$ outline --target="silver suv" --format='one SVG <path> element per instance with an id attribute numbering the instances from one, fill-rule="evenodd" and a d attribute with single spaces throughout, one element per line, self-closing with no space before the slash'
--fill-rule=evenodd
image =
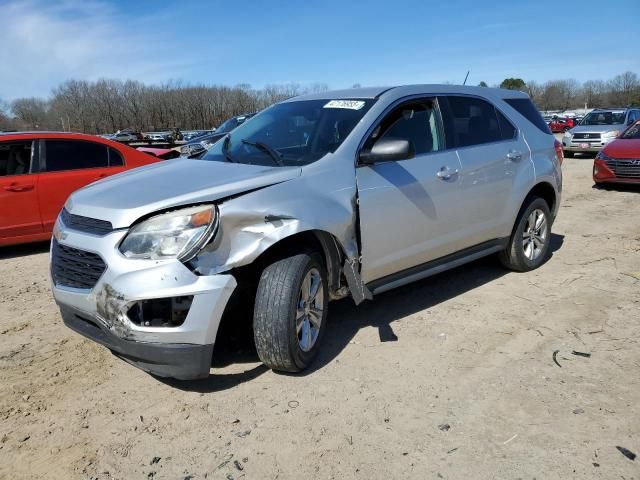
<path id="1" fill-rule="evenodd" d="M 580 124 L 565 133 L 562 140 L 564 155 L 568 157 L 573 156 L 574 153 L 597 153 L 605 146 L 612 141 L 630 125 L 640 119 L 640 109 L 605 109 L 599 108 L 593 110 L 583 118 Z"/>
<path id="2" fill-rule="evenodd" d="M 388 290 L 496 252 L 504 265 L 519 272 L 537 268 L 546 260 L 550 247 L 551 227 L 560 203 L 562 151 L 527 95 L 509 90 L 445 85 L 420 85 L 389 88 L 367 88 L 319 93 L 290 99 L 264 110 L 219 141 L 200 160 L 170 160 L 103 180 L 72 194 L 56 223 L 51 248 L 52 290 L 67 326 L 112 350 L 119 357 L 155 375 L 186 379 L 208 376 L 221 317 L 236 298 L 252 310 L 254 340 L 260 359 L 270 368 L 294 373 L 308 367 L 319 350 L 326 327 L 329 302 L 350 295 L 356 304 Z"/>

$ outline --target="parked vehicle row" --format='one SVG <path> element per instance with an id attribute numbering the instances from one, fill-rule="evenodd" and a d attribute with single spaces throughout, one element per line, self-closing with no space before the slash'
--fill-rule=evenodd
<path id="1" fill-rule="evenodd" d="M 51 271 L 54 296 L 67 327 L 105 346 L 125 360 L 156 375 L 186 379 L 208 376 L 220 320 L 232 296 L 244 305 L 253 305 L 253 332 L 258 355 L 265 365 L 276 370 L 294 372 L 308 368 L 321 347 L 330 301 L 350 295 L 357 304 L 382 292 L 496 252 L 506 267 L 523 272 L 540 266 L 548 256 L 553 221 L 558 211 L 562 187 L 562 149 L 525 93 L 472 86 L 424 86 L 364 88 L 300 96 L 271 106 L 229 132 L 199 159 L 175 159 L 108 179 L 73 193 L 57 220 L 51 248 Z"/>
<path id="2" fill-rule="evenodd" d="M 240 115 L 230 118 L 220 125 L 216 130 L 197 137 L 181 147 L 181 156 L 193 157 L 204 153 L 208 148 L 234 129 L 256 114 L 254 113 L 250 113 L 248 114 Z"/>
<path id="3" fill-rule="evenodd" d="M 614 140 L 629 126 L 640 119 L 640 108 L 611 109 L 599 108 L 592 111 L 584 117 L 580 124 L 566 132 L 562 139 L 564 154 L 567 157 L 573 156 L 574 153 L 597 153 L 606 145 Z"/>
<path id="4" fill-rule="evenodd" d="M 13 133 L 0 135 L 0 246 L 34 241 L 49 240 L 55 220 L 68 197 L 72 192 L 90 183 L 126 170 L 156 162 L 158 159 L 117 142 L 92 135 L 44 132 L 40 133 Z"/>

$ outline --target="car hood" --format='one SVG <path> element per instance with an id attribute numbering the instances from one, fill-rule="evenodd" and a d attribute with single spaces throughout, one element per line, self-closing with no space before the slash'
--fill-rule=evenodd
<path id="1" fill-rule="evenodd" d="M 605 147 L 603 153 L 612 158 L 629 159 L 640 159 L 640 139 L 616 139 Z"/>
<path id="2" fill-rule="evenodd" d="M 125 172 L 92 184 L 77 191 L 67 201 L 66 207 L 69 212 L 78 215 L 110 221 L 114 228 L 126 228 L 141 217 L 157 211 L 177 206 L 215 201 L 227 197 L 293 179 L 301 174 L 301 167 L 270 167 L 212 161 L 176 159 L 153 164 Z"/>
<path id="3" fill-rule="evenodd" d="M 603 133 L 614 130 L 621 131 L 626 127 L 622 124 L 614 124 L 612 125 L 579 125 L 571 129 L 570 131 L 572 134 L 579 133 Z"/>

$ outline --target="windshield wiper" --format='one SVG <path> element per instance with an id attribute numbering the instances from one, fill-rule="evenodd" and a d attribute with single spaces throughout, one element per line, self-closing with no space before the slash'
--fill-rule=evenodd
<path id="1" fill-rule="evenodd" d="M 280 166 L 285 166 L 279 153 L 267 144 L 260 142 L 255 142 L 244 139 L 241 140 L 241 143 L 253 146 L 267 153 L 274 161 L 274 162 Z"/>
<path id="2" fill-rule="evenodd" d="M 223 142 L 222 148 L 222 152 L 226 160 L 231 163 L 235 163 L 231 156 L 228 152 L 228 147 L 230 138 L 230 134 L 226 134 L 224 139 Z"/>

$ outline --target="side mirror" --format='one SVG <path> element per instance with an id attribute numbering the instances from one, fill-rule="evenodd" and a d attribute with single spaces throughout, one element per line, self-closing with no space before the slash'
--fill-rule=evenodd
<path id="1" fill-rule="evenodd" d="M 397 138 L 385 138 L 377 141 L 369 151 L 364 151 L 360 153 L 359 158 L 360 163 L 368 165 L 380 162 L 394 161 L 410 159 L 415 156 L 415 149 L 413 143 L 409 140 Z"/>

